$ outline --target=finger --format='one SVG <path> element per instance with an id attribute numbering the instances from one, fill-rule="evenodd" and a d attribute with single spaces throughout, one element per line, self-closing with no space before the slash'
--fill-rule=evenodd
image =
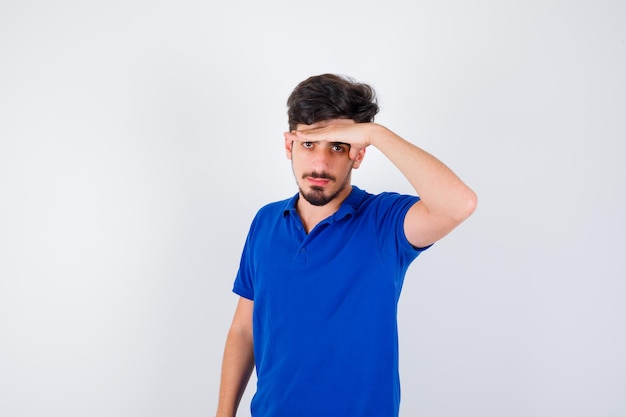
<path id="1" fill-rule="evenodd" d="M 293 132 L 284 132 L 284 136 L 286 140 L 296 141 L 300 141 L 301 140 L 294 132 L 296 131 L 291 131 Z"/>
<path id="2" fill-rule="evenodd" d="M 316 128 L 303 130 L 295 130 L 291 132 L 301 138 L 309 140 L 316 138 L 316 140 L 325 140 L 333 137 L 332 132 L 328 127 L 324 127 L 320 128 Z"/>

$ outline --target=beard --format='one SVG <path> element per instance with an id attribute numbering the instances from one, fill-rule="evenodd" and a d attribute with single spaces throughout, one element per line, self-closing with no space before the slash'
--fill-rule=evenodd
<path id="1" fill-rule="evenodd" d="M 350 176 L 348 175 L 341 186 L 334 192 L 330 194 L 326 194 L 323 187 L 315 186 L 311 186 L 309 191 L 306 192 L 299 186 L 300 193 L 306 201 L 315 206 L 323 206 L 334 200 L 337 196 L 341 194 L 345 187 L 349 185 L 350 181 Z M 335 182 L 336 178 L 324 173 L 320 173 L 312 172 L 314 173 L 302 175 L 303 179 L 308 177 L 328 179 Z"/>

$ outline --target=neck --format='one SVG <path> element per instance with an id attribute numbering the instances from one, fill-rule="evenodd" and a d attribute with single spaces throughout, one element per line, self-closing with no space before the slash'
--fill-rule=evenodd
<path id="1" fill-rule="evenodd" d="M 323 206 L 316 206 L 310 203 L 300 194 L 296 205 L 296 209 L 300 217 L 306 232 L 309 233 L 318 223 L 327 218 L 336 212 L 337 212 L 343 202 L 348 196 L 352 190 L 352 186 L 349 186 L 332 200 Z"/>

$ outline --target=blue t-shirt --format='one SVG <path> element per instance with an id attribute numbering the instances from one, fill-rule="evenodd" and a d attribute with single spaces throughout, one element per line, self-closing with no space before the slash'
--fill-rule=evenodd
<path id="1" fill-rule="evenodd" d="M 407 268 L 422 250 L 412 247 L 404 233 L 403 224 L 406 213 L 420 198 L 396 193 L 370 194 L 354 186 L 352 191 L 336 213 L 319 223 L 310 233 L 306 234 L 296 209 L 297 195 L 290 199 L 269 204 L 259 210 L 250 227 L 233 290 L 236 294 L 254 301 L 253 325 L 257 388 L 251 404 L 253 417 L 389 417 L 398 415 L 400 396 L 398 363 L 397 305 Z"/>

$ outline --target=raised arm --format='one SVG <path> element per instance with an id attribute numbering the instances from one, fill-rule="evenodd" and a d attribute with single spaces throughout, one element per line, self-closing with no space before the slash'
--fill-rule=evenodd
<path id="1" fill-rule="evenodd" d="M 474 212 L 477 202 L 477 195 L 459 179 L 456 174 L 434 156 L 405 140 L 382 126 L 371 126 L 376 133 L 372 136 L 371 144 L 383 152 L 406 177 L 420 197 L 420 201 L 413 206 L 406 215 L 404 227 L 406 236 L 411 244 L 417 247 L 424 247 L 435 242 L 446 235 Z"/>
<path id="2" fill-rule="evenodd" d="M 473 213 L 477 203 L 477 195 L 458 178 L 454 172 L 432 155 L 402 138 L 382 125 L 375 123 L 348 123 L 344 120 L 337 123 L 331 123 L 321 128 L 293 132 L 293 138 L 302 141 L 318 141 L 343 142 L 351 145 L 350 158 L 355 160 L 360 153 L 361 159 L 367 146 L 372 145 L 379 149 L 404 175 L 421 198 L 409 211 L 405 219 L 404 229 L 409 242 L 416 247 L 425 247 L 442 238 Z"/>
<path id="3" fill-rule="evenodd" d="M 253 301 L 241 297 L 238 303 L 230 329 L 227 336 L 222 365 L 219 399 L 216 417 L 235 417 L 241 399 L 254 367 L 252 324 Z"/>

